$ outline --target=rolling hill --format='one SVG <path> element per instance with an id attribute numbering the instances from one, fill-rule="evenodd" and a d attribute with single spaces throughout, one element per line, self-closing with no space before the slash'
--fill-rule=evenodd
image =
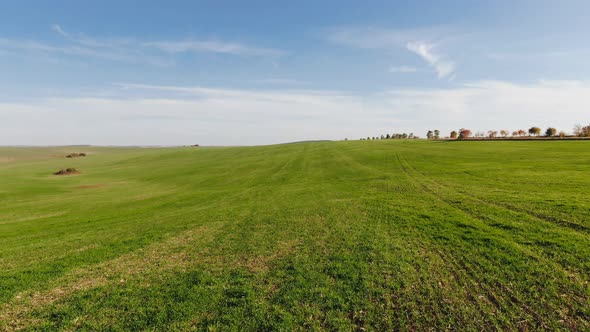
<path id="1" fill-rule="evenodd" d="M 309 142 L 258 147 L 140 148 L 61 147 L 49 148 L 0 148 L 0 330 L 110 329 L 132 330 L 403 330 L 590 329 L 590 151 L 587 141 L 465 142 L 383 141 Z M 55 171 L 72 167 L 81 173 L 56 177 Z M 86 152 L 85 158 L 64 158 L 71 152 Z"/>

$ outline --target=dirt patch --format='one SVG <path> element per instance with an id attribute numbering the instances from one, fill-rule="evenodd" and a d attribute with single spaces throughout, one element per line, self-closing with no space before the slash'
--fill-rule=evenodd
<path id="1" fill-rule="evenodd" d="M 68 175 L 79 174 L 80 172 L 74 168 L 69 168 L 65 169 L 62 169 L 54 173 L 54 175 Z"/>
<path id="2" fill-rule="evenodd" d="M 271 263 L 276 260 L 287 256 L 294 251 L 299 244 L 300 244 L 300 240 L 289 240 L 291 241 L 280 242 L 275 249 L 272 254 L 266 255 L 261 255 L 247 256 L 241 257 L 237 261 L 232 263 L 233 266 L 243 266 L 253 273 L 259 273 L 264 272 L 268 270 Z"/>
<path id="3" fill-rule="evenodd" d="M 85 157 L 88 155 L 85 153 L 71 153 L 67 155 L 66 154 L 66 158 L 72 158 Z"/>

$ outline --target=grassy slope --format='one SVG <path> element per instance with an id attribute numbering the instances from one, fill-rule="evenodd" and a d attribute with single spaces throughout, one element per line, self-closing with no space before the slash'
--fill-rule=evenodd
<path id="1" fill-rule="evenodd" d="M 276 329 L 283 328 L 352 329 L 363 327 L 381 330 L 400 329 L 565 328 L 590 329 L 590 195 L 590 148 L 587 142 L 456 142 L 364 141 L 360 142 L 323 142 L 240 148 L 117 149 L 113 148 L 0 148 L 0 330 L 22 327 L 51 330 L 56 328 L 129 329 Z M 78 167 L 82 175 L 56 177 L 50 173 L 64 167 Z M 63 154 L 80 151 L 91 153 L 87 158 L 64 159 Z"/>

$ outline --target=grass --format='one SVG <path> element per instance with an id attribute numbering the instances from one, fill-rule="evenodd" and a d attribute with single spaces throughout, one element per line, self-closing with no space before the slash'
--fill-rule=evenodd
<path id="1" fill-rule="evenodd" d="M 36 148 L 0 148 L 0 330 L 53 330 L 57 329 L 126 330 L 407 330 L 590 329 L 590 150 L 586 141 L 501 142 L 435 142 L 395 140 L 302 143 L 259 147 L 221 148 L 109 148 L 87 147 Z M 65 176 L 52 175 L 56 170 L 74 166 L 81 174 Z M 85 158 L 65 159 L 69 152 L 88 152 Z"/>

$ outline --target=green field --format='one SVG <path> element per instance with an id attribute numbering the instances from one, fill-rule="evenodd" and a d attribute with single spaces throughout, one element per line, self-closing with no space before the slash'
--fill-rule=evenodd
<path id="1" fill-rule="evenodd" d="M 385 140 L 301 143 L 258 147 L 212 148 L 122 148 L 77 147 L 45 148 L 0 148 L 0 330 L 28 329 L 153 330 L 407 330 L 590 329 L 590 142 L 441 142 Z M 81 171 L 79 175 L 55 176 L 52 172 L 71 166 Z M 88 152 L 85 158 L 68 159 L 63 156 L 71 152 Z"/>

